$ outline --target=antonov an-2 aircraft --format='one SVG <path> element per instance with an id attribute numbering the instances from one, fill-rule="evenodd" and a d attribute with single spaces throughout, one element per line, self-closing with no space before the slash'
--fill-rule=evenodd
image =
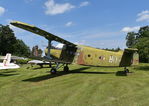
<path id="1" fill-rule="evenodd" d="M 41 29 L 35 26 L 24 23 L 17 21 L 12 21 L 11 24 L 15 26 L 23 29 L 34 33 L 40 35 L 44 37 L 49 41 L 48 44 L 48 51 L 47 55 L 45 59 L 49 61 L 50 62 L 55 62 L 56 64 L 56 66 L 51 68 L 51 73 L 54 74 L 56 73 L 58 69 L 62 66 L 64 67 L 64 71 L 69 71 L 69 69 L 68 65 L 72 63 L 75 63 L 80 65 L 99 66 L 115 66 L 124 67 L 124 72 L 126 73 L 130 72 L 129 71 L 126 67 L 133 65 L 137 65 L 139 62 L 139 57 L 137 51 L 137 49 L 130 49 L 130 48 L 123 50 L 125 51 L 114 52 L 105 50 L 97 49 L 92 47 L 84 46 L 77 45 L 61 38 L 48 32 Z M 60 52 L 60 55 L 58 59 L 52 59 L 51 56 L 54 55 L 55 51 L 54 53 L 51 49 L 50 51 L 51 45 L 51 41 L 55 41 L 65 44 Z M 50 52 L 51 50 L 51 54 Z"/>

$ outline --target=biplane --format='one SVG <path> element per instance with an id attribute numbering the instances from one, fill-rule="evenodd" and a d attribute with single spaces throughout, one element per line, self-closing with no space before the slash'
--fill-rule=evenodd
<path id="1" fill-rule="evenodd" d="M 130 71 L 126 68 L 129 66 L 133 65 L 137 65 L 139 62 L 139 57 L 137 51 L 137 49 L 134 49 L 128 48 L 123 51 L 115 52 L 99 49 L 87 46 L 79 45 L 77 45 L 73 43 L 63 39 L 53 34 L 39 28 L 33 25 L 31 25 L 21 22 L 17 21 L 13 21 L 9 24 L 11 24 L 15 26 L 31 32 L 44 37 L 48 40 L 48 44 L 47 55 L 43 58 L 47 61 L 56 63 L 55 64 L 55 66 L 53 66 L 52 65 L 50 73 L 55 74 L 59 68 L 63 66 L 63 70 L 68 73 L 69 69 L 68 65 L 72 63 L 78 64 L 81 65 L 98 66 L 111 67 L 113 66 L 124 67 L 124 72 L 128 73 Z M 57 50 L 51 49 L 51 43 L 52 41 L 56 41 L 61 43 L 64 44 L 62 50 Z M 58 58 L 50 58 L 54 56 Z M 58 55 L 57 53 L 58 51 Z"/>

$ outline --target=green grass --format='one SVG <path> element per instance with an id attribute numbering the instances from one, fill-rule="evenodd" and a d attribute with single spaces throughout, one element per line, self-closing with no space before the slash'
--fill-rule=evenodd
<path id="1" fill-rule="evenodd" d="M 20 69 L 4 70 L 0 70 L 0 106 L 58 106 L 149 106 L 149 64 L 141 64 L 134 68 L 129 68 L 133 73 L 126 76 L 121 75 L 123 74 L 116 74 L 117 71 L 122 71 L 124 68 L 113 68 L 93 67 L 73 65 L 70 66 L 71 71 L 67 74 L 61 71 L 59 71 L 57 75 L 50 75 L 49 68 L 43 68 L 41 69 L 36 66 L 32 68 L 27 69 L 29 65 L 23 65 Z"/>

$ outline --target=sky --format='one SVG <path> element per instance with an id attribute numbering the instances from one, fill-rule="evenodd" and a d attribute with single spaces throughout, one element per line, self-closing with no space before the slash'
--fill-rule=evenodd
<path id="1" fill-rule="evenodd" d="M 137 32 L 141 26 L 145 26 L 149 24 L 149 0 L 0 0 L 0 24 L 6 25 L 10 25 L 13 30 L 17 38 L 22 40 L 31 48 L 37 44 L 43 50 L 47 45 L 47 40 L 42 37 L 26 31 L 12 26 L 9 23 L 14 20 L 23 22 L 31 24 L 36 26 L 56 35 L 73 43 L 78 44 L 90 46 L 100 48 L 115 48 L 119 47 L 122 49 L 126 48 L 126 41 L 125 39 L 128 32 L 133 31 Z"/>

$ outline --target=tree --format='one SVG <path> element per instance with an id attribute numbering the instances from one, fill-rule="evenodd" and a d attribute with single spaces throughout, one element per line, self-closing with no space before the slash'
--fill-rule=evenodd
<path id="1" fill-rule="evenodd" d="M 30 56 L 31 52 L 28 46 L 21 40 L 17 39 L 17 41 L 15 45 L 14 43 L 15 50 L 14 54 L 18 56 L 23 56 L 27 57 Z"/>
<path id="2" fill-rule="evenodd" d="M 16 36 L 15 38 L 13 31 L 9 28 L 8 24 L 7 26 L 0 25 L 0 53 L 1 55 L 5 55 L 7 53 L 14 53 L 15 51 L 13 43 L 14 45 L 17 41 L 16 40 Z"/>
<path id="3" fill-rule="evenodd" d="M 136 41 L 136 35 L 138 35 L 134 32 L 129 32 L 126 37 L 127 43 L 126 41 L 126 46 L 129 48 L 131 48 L 135 45 Z"/>
<path id="4" fill-rule="evenodd" d="M 12 29 L 9 28 L 9 25 L 3 26 L 4 25 L 0 25 L 0 55 L 6 55 L 6 53 L 10 53 L 14 55 L 23 56 L 29 56 L 30 54 L 30 50 L 29 48 L 22 40 L 16 39 L 15 35 Z"/>
<path id="5" fill-rule="evenodd" d="M 120 51 L 121 50 L 120 47 L 118 47 L 114 50 L 116 51 Z"/>
<path id="6" fill-rule="evenodd" d="M 117 48 L 113 49 L 115 48 L 110 49 L 106 48 L 105 50 L 103 47 L 103 50 L 114 51 L 112 52 L 117 52 L 121 50 L 118 46 Z"/>
<path id="7" fill-rule="evenodd" d="M 149 62 L 149 26 L 143 26 L 145 27 L 141 27 L 139 31 L 137 32 L 139 33 L 129 32 L 126 37 L 127 42 L 126 43 L 127 47 L 132 48 L 137 48 L 139 53 L 139 57 L 141 62 Z"/>
<path id="8" fill-rule="evenodd" d="M 143 28 L 142 26 L 138 32 L 137 39 L 146 37 L 149 38 L 149 26 L 144 26 Z"/>
<path id="9" fill-rule="evenodd" d="M 142 62 L 149 62 L 149 38 L 145 37 L 144 38 L 140 38 L 134 47 L 136 47 L 137 48 L 139 53 L 141 63 Z"/>

